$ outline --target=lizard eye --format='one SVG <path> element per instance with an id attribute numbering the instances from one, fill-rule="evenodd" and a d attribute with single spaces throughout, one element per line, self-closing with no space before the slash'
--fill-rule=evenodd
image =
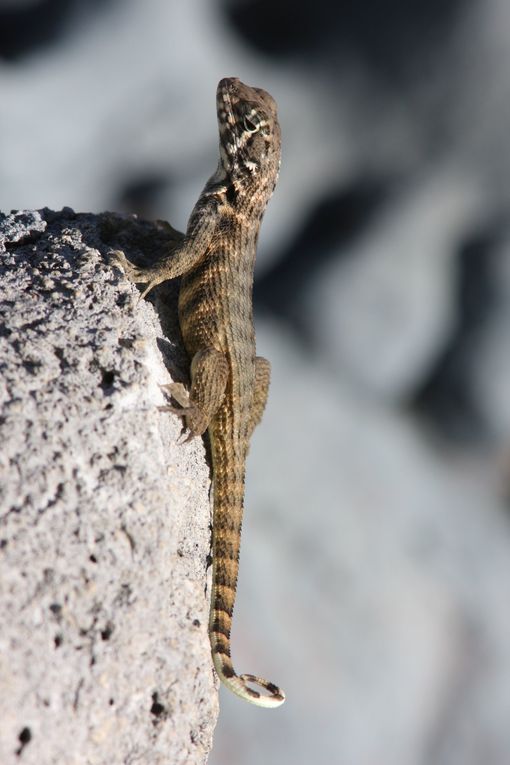
<path id="1" fill-rule="evenodd" d="M 245 115 L 243 122 L 244 128 L 248 133 L 254 133 L 258 131 L 260 127 L 260 121 L 257 115 L 253 112 L 248 115 Z"/>

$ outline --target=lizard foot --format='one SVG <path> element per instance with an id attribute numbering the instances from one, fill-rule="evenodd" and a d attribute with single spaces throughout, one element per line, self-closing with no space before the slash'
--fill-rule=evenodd
<path id="1" fill-rule="evenodd" d="M 110 260 L 112 264 L 119 266 L 123 269 L 127 277 L 131 282 L 135 283 L 148 284 L 139 297 L 140 302 L 152 289 L 163 281 L 162 272 L 156 268 L 137 266 L 127 259 L 123 251 L 119 250 L 114 250 L 110 252 Z"/>
<path id="2" fill-rule="evenodd" d="M 181 383 L 169 383 L 167 384 L 160 385 L 161 389 L 170 396 L 176 400 L 180 407 L 184 409 L 189 407 L 190 403 L 189 398 L 189 393 L 185 386 Z"/>
<path id="3" fill-rule="evenodd" d="M 159 411 L 171 412 L 183 418 L 189 431 L 188 435 L 183 443 L 187 443 L 195 437 L 203 434 L 207 428 L 208 424 L 201 409 L 195 404 L 190 402 L 189 394 L 185 387 L 182 383 L 172 383 L 159 386 L 166 392 L 177 401 L 179 406 L 174 406 L 170 404 L 158 407 Z"/>
<path id="4" fill-rule="evenodd" d="M 127 259 L 123 251 L 119 250 L 112 250 L 109 255 L 111 263 L 121 267 L 130 281 L 137 283 L 146 283 L 151 280 L 145 268 L 135 266 L 132 262 Z"/>

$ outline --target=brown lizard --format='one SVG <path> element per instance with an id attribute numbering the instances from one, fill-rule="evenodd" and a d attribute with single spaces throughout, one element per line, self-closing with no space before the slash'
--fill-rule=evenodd
<path id="1" fill-rule="evenodd" d="M 252 301 L 253 272 L 261 218 L 278 179 L 281 143 L 276 103 L 265 90 L 247 86 L 234 77 L 220 80 L 217 90 L 220 159 L 217 169 L 206 184 L 190 216 L 186 234 L 178 244 L 154 265 L 144 268 L 133 266 L 120 251 L 114 255 L 132 281 L 149 284 L 141 296 L 163 281 L 182 276 L 179 295 L 179 320 L 186 349 L 191 359 L 191 387 L 189 395 L 180 383 L 167 386 L 180 407 L 164 407 L 184 417 L 191 437 L 209 432 L 212 454 L 214 491 L 212 588 L 209 631 L 214 666 L 222 682 L 241 698 L 262 707 L 276 707 L 285 700 L 284 692 L 271 682 L 249 674 L 237 675 L 231 661 L 230 637 L 238 574 L 246 459 L 252 432 L 261 419 L 266 404 L 271 367 L 266 359 L 256 356 Z M 254 684 L 268 693 L 263 693 L 249 686 Z"/>

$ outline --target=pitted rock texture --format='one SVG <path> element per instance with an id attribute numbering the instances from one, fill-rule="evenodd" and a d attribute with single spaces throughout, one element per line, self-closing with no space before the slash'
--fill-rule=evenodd
<path id="1" fill-rule="evenodd" d="M 58 214 L 48 210 L 0 215 L 0 762 L 4 765 L 111 765 L 123 763 L 151 765 L 205 763 L 218 711 L 216 682 L 211 667 L 207 629 L 208 598 L 205 590 L 210 542 L 209 472 L 201 439 L 182 445 L 179 418 L 157 409 L 166 402 L 160 386 L 170 381 L 169 369 L 184 381 L 186 366 L 175 321 L 175 291 L 160 292 L 156 303 L 161 316 L 166 317 L 165 334 L 152 304 L 138 301 L 138 293 L 117 268 L 108 265 L 108 248 L 101 239 L 101 216 L 80 215 L 66 208 Z"/>

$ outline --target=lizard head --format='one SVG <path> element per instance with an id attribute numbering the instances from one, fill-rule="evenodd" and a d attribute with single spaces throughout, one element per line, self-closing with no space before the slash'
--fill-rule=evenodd
<path id="1" fill-rule="evenodd" d="M 262 192 L 264 208 L 277 182 L 280 163 L 281 137 L 276 103 L 269 93 L 259 88 L 250 87 L 236 78 L 224 78 L 219 82 L 217 90 L 217 109 L 220 140 L 220 165 L 226 177 L 225 182 L 232 185 L 236 192 L 244 189 L 248 191 L 255 187 Z"/>

